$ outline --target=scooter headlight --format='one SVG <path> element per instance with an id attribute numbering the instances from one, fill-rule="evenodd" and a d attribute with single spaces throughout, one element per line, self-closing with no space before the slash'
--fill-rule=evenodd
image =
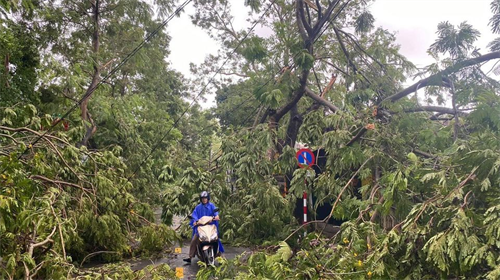
<path id="1" fill-rule="evenodd" d="M 213 240 L 217 240 L 218 237 L 216 232 L 212 234 L 210 238 L 211 242 Z"/>
<path id="2" fill-rule="evenodd" d="M 199 238 L 201 242 L 207 242 L 208 240 L 206 239 L 208 239 L 206 235 L 200 235 Z"/>

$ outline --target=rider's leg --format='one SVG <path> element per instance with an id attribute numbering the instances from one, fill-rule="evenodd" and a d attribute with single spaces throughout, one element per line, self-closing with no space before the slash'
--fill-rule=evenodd
<path id="1" fill-rule="evenodd" d="M 194 234 L 190 244 L 189 257 L 183 260 L 190 263 L 192 258 L 196 255 L 197 248 L 199 244 L 199 239 L 197 234 Z"/>
<path id="2" fill-rule="evenodd" d="M 190 258 L 193 258 L 196 254 L 197 249 L 200 243 L 199 240 L 197 233 L 196 235 L 195 233 L 191 241 L 189 255 Z"/>

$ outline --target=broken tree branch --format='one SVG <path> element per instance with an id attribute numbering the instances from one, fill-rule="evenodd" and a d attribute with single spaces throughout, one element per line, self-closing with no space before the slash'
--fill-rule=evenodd
<path id="1" fill-rule="evenodd" d="M 339 111 L 339 108 L 334 105 L 318 95 L 313 92 L 313 91 L 306 87 L 305 90 L 306 95 L 307 95 L 317 102 L 326 107 L 330 109 L 334 113 Z"/>
<path id="2" fill-rule="evenodd" d="M 434 106 L 420 106 L 420 107 L 408 109 L 403 110 L 408 113 L 417 112 L 436 112 L 440 113 L 445 114 L 455 115 L 455 113 L 460 114 L 467 114 L 464 112 L 459 110 L 455 111 L 454 109 L 450 108 Z"/>
<path id="3" fill-rule="evenodd" d="M 422 88 L 428 86 L 438 86 L 443 85 L 450 86 L 449 83 L 445 83 L 442 79 L 452 74 L 457 72 L 463 68 L 471 66 L 494 59 L 500 59 L 500 51 L 496 52 L 492 52 L 481 56 L 458 62 L 454 65 L 450 66 L 443 70 L 417 82 L 411 86 L 393 95 L 389 96 L 385 98 L 381 101 L 375 105 L 379 107 L 382 103 L 387 102 L 394 102 L 414 92 L 419 88 Z M 349 146 L 359 139 L 360 139 L 367 130 L 366 128 L 362 128 L 355 137 L 350 140 L 345 146 Z"/>
<path id="4" fill-rule="evenodd" d="M 73 183 L 63 181 L 53 180 L 50 179 L 40 175 L 32 175 L 31 174 L 30 179 L 34 179 L 43 181 L 51 183 L 55 185 L 64 185 L 80 189 L 83 191 L 87 192 L 91 192 L 89 190 L 83 187 Z"/>
<path id="5" fill-rule="evenodd" d="M 443 77 L 449 76 L 449 75 L 457 72 L 463 68 L 471 66 L 487 61 L 500 58 L 500 51 L 498 52 L 494 52 L 467 60 L 461 61 L 443 70 L 424 79 L 417 82 L 411 86 L 397 93 L 386 98 L 382 101 L 380 103 L 388 101 L 394 102 L 414 92 L 417 88 L 422 88 L 428 86 L 437 86 L 441 85 Z"/>

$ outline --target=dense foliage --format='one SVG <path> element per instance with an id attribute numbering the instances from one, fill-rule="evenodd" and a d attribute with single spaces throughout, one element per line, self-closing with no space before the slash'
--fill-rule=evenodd
<path id="1" fill-rule="evenodd" d="M 221 45 L 220 53 L 208 56 L 203 64 L 191 67 L 197 81 L 188 81 L 167 64 L 169 37 L 162 31 L 123 65 L 119 63 L 171 12 L 175 1 L 154 1 L 155 7 L 143 1 L 0 1 L 0 56 L 5 63 L 0 73 L 0 279 L 100 278 L 99 272 L 80 273 L 77 268 L 89 260 L 113 261 L 137 255 L 147 256 L 163 250 L 179 237 L 170 226 L 176 216 L 186 217 L 197 203 L 201 190 L 210 190 L 213 202 L 221 209 L 223 241 L 235 244 L 255 244 L 261 251 L 232 260 L 222 260 L 219 267 L 201 269 L 198 278 L 251 279 L 500 279 L 500 206 L 498 186 L 500 182 L 500 100 L 498 82 L 484 70 L 500 57 L 498 38 L 489 45 L 491 53 L 481 53 L 475 44 L 481 33 L 466 22 L 456 26 L 446 22 L 439 24 L 436 40 L 428 49 L 437 62 L 419 70 L 400 53 L 393 34 L 375 26 L 367 1 L 245 1 L 251 10 L 250 23 L 261 23 L 269 33 L 264 37 L 233 27 L 229 0 L 196 0 L 192 20 Z M 297 200 L 304 191 L 313 197 L 310 214 L 327 205 L 327 217 L 302 227 L 293 214 Z M 173 277 L 173 272 L 165 265 L 134 273 L 124 265 L 110 265 L 110 278 L 129 279 Z M 325 154 L 314 177 L 305 169 L 297 169 L 296 146 L 300 144 Z M 208 83 L 216 95 L 217 109 L 204 110 L 189 103 Z M 490 22 L 493 33 L 500 32 L 500 2 L 491 2 L 493 16 Z M 324 235 L 323 226 L 332 219 L 343 222 L 335 235 Z M 161 204 L 163 225 L 155 223 L 154 210 Z M 187 220 L 183 220 L 180 235 L 190 236 Z M 213 73 L 225 59 L 229 59 L 215 79 Z M 418 80 L 412 86 L 405 86 L 409 77 Z M 153 17 L 153 8 L 158 8 L 157 19 Z M 299 238 L 307 228 L 309 235 Z"/>
<path id="2" fill-rule="evenodd" d="M 193 136 L 199 125 L 212 125 L 211 116 L 195 106 L 189 108 L 184 78 L 167 64 L 169 36 L 161 31 L 135 55 L 124 64 L 120 64 L 148 33 L 152 32 L 169 13 L 173 4 L 168 1 L 155 1 L 161 18 L 153 19 L 153 6 L 142 1 L 96 1 L 92 2 L 58 1 L 0 1 L 0 56 L 3 61 L 0 75 L 0 279 L 60 279 L 72 276 L 82 264 L 91 260 L 114 261 L 141 255 L 149 256 L 171 246 L 178 236 L 170 227 L 155 224 L 154 210 L 161 199 L 159 177 L 161 167 L 180 155 L 191 156 L 193 161 L 201 158 L 215 128 Z M 130 273 L 130 279 L 144 277 Z M 186 159 L 180 166 L 189 166 Z M 114 69 L 114 75 L 108 75 Z"/>
<path id="3" fill-rule="evenodd" d="M 481 33 L 465 22 L 455 27 L 447 22 L 439 24 L 437 40 L 428 49 L 437 61 L 419 72 L 399 53 L 392 34 L 373 27 L 373 18 L 365 8 L 366 1 L 343 3 L 320 1 L 279 1 L 271 5 L 272 15 L 267 15 L 267 27 L 273 31 L 271 36 L 250 41 L 228 71 L 246 77 L 234 85 L 223 87 L 218 93 L 218 113 L 229 132 L 222 145 L 221 166 L 235 178 L 237 192 L 231 195 L 230 220 L 223 222 L 223 227 L 242 236 L 250 230 L 249 239 L 261 240 L 253 227 L 260 227 L 265 240 L 286 240 L 279 247 L 231 261 L 224 261 L 219 268 L 202 270 L 198 276 L 238 279 L 367 279 L 497 279 L 499 260 L 497 211 L 499 206 L 498 191 L 500 161 L 498 119 L 498 82 L 485 73 L 482 64 L 500 57 L 496 41 L 490 43 L 492 53 L 482 54 L 474 44 Z M 317 208 L 326 203 L 332 205 L 331 217 L 345 221 L 337 234 L 329 238 L 311 234 L 297 246 L 296 237 L 283 224 L 289 224 L 290 209 L 304 190 L 317 198 L 312 208 Z M 326 161 L 319 175 L 311 179 L 304 170 L 296 169 L 294 144 L 305 143 L 312 149 L 326 151 Z M 230 133 L 238 124 L 234 115 L 253 113 L 244 106 L 238 108 L 242 96 L 246 96 L 254 106 L 252 121 L 242 124 L 253 128 Z M 223 19 L 208 16 L 195 19 L 210 22 L 210 33 L 230 33 Z M 290 181 L 289 195 L 281 200 L 275 175 L 285 175 Z M 492 31 L 498 32 L 498 2 L 492 1 Z M 273 208 L 280 200 L 284 203 L 277 212 L 259 214 L 267 221 L 262 225 L 254 213 Z M 418 81 L 410 87 L 402 86 L 411 73 Z M 222 10 L 226 2 L 220 1 L 220 6 L 205 9 Z M 218 35 L 226 46 L 231 37 Z M 234 220 L 241 221 L 236 232 L 232 227 Z M 267 4 L 262 1 L 259 11 L 265 13 Z M 350 34 L 347 27 L 355 25 L 356 34 Z M 353 181 L 363 181 L 361 188 L 355 188 Z M 283 229 L 274 233 L 273 225 L 278 225 Z M 328 27 L 323 17 L 333 21 Z M 259 190 L 260 181 L 268 185 Z M 253 9 L 258 1 L 249 1 Z M 327 15 L 333 6 L 332 17 Z M 268 197 L 274 197 L 270 205 Z"/>

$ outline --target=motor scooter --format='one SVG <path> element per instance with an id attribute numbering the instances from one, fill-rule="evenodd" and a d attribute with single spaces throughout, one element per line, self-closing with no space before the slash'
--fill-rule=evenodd
<path id="1" fill-rule="evenodd" d="M 215 265 L 215 257 L 218 255 L 219 249 L 218 239 L 219 240 L 216 224 L 213 224 L 215 216 L 203 216 L 198 220 L 196 224 L 198 227 L 198 235 L 199 243 L 196 254 L 200 261 L 204 262 L 208 265 Z M 192 215 L 189 215 L 188 218 L 192 219 Z M 217 207 L 214 212 L 218 212 Z"/>

